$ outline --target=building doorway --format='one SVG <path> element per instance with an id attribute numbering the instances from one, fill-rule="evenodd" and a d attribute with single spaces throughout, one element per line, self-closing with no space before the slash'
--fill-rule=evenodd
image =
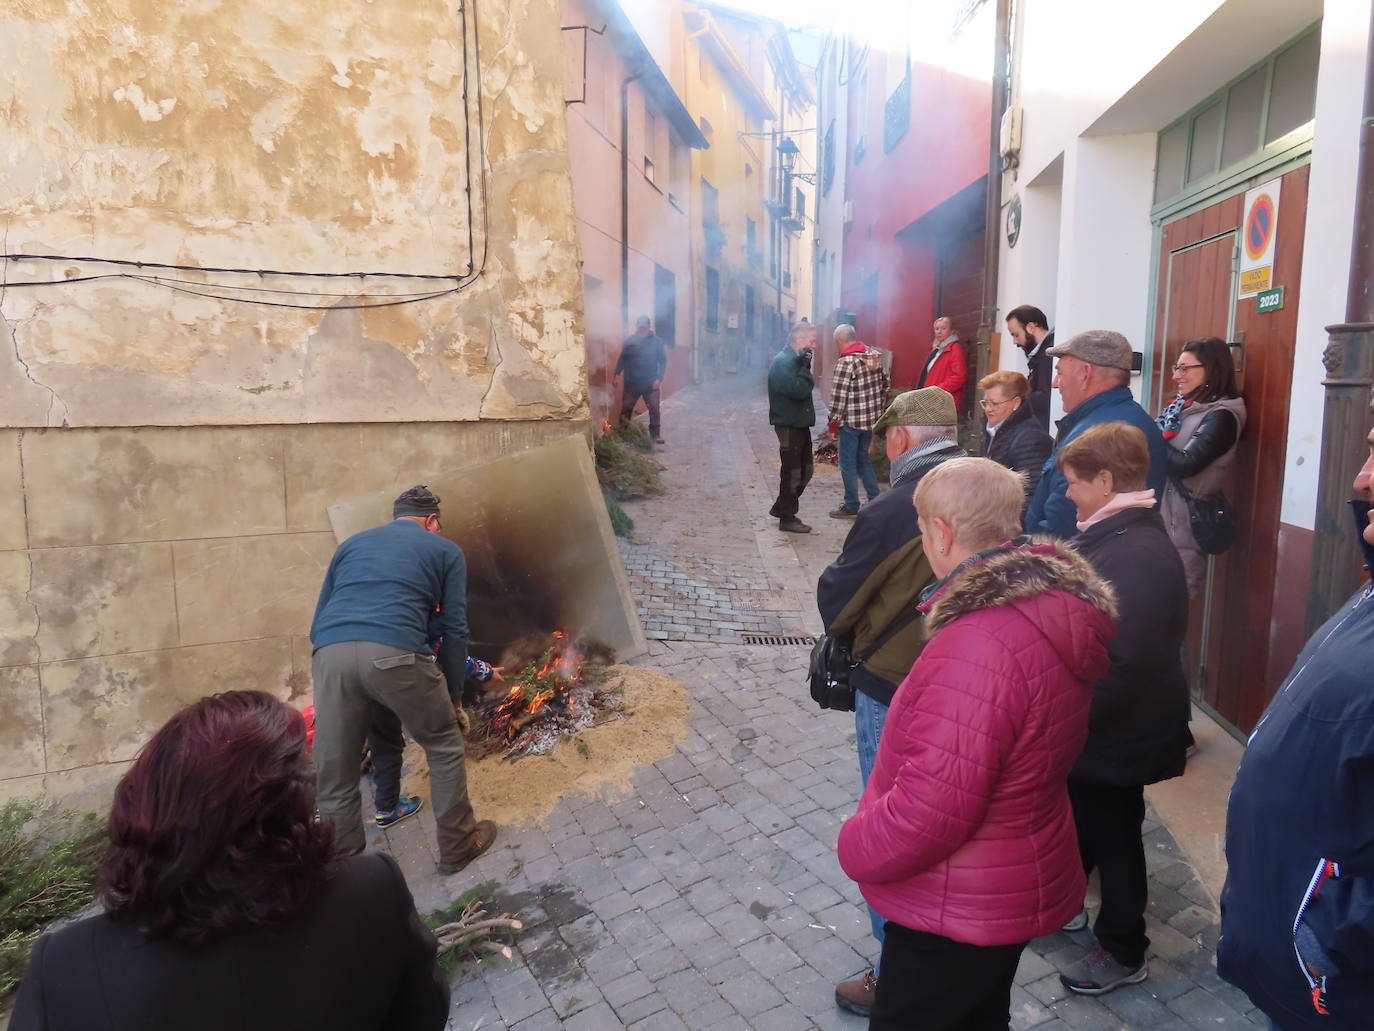
<path id="1" fill-rule="evenodd" d="M 1276 242 L 1275 282 L 1286 287 L 1283 309 L 1258 315 L 1254 297 L 1237 301 L 1239 232 L 1247 183 L 1234 194 L 1166 222 L 1159 229 L 1159 270 L 1156 284 L 1150 394 L 1146 406 L 1155 414 L 1174 397 L 1170 370 L 1188 339 L 1217 335 L 1231 342 L 1247 417 L 1227 493 L 1238 514 L 1239 538 L 1230 551 L 1213 559 L 1204 595 L 1192 603 L 1189 644 L 1190 678 L 1196 697 L 1230 726 L 1247 734 L 1261 716 L 1270 694 L 1269 673 L 1270 628 L 1275 605 L 1279 523 L 1306 210 L 1309 166 L 1304 165 L 1282 176 L 1282 206 Z"/>

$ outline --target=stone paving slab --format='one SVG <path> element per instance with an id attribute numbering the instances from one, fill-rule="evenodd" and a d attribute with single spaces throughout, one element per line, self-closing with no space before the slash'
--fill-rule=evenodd
<path id="1" fill-rule="evenodd" d="M 520 911 L 528 925 L 515 961 L 474 964 L 456 974 L 449 1028 L 587 1029 L 858 1029 L 865 1023 L 835 1008 L 833 983 L 869 968 L 875 948 L 857 887 L 841 874 L 834 850 L 839 826 L 854 810 L 860 787 L 851 717 L 815 710 L 805 689 L 806 647 L 741 645 L 741 633 L 800 634 L 815 632 L 813 578 L 837 553 L 850 524 L 825 518 L 838 499 L 838 478 L 820 473 L 803 501 L 802 517 L 817 529 L 805 538 L 781 534 L 767 514 L 776 480 L 775 440 L 767 426 L 759 373 L 684 390 L 664 404 L 666 496 L 625 506 L 636 521 L 635 537 L 621 547 L 651 642 L 648 663 L 682 680 L 693 700 L 688 732 L 673 755 L 636 774 L 630 794 L 567 797 L 539 827 L 503 831 L 495 849 L 457 877 L 432 874 L 432 821 L 409 821 L 383 837 L 382 846 L 408 856 L 406 869 L 421 908 L 436 908 L 459 891 L 488 879 L 501 884 L 497 906 Z M 1150 979 L 1096 999 L 1070 995 L 1058 981 L 1058 970 L 1086 952 L 1091 934 L 1056 934 L 1032 943 L 1022 958 L 1012 999 L 1012 1028 L 1184 1031 L 1263 1027 L 1263 1020 L 1241 993 L 1217 979 L 1214 968 L 1217 915 L 1184 855 L 1151 812 L 1146 826 L 1152 900 L 1147 918 L 1153 943 Z"/>

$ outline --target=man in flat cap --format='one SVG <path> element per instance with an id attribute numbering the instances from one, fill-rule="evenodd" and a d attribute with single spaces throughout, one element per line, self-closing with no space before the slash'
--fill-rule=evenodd
<path id="1" fill-rule="evenodd" d="M 393 713 L 427 755 L 442 874 L 456 873 L 490 847 L 497 830 L 491 821 L 476 821 L 468 795 L 464 759 L 464 740 L 457 721 L 467 662 L 466 561 L 459 546 L 441 535 L 440 499 L 423 485 L 404 491 L 393 504 L 393 521 L 348 537 L 337 549 L 325 576 L 311 630 L 316 715 L 314 749 L 320 815 L 334 821 L 338 851 L 356 855 L 364 849 L 358 762 L 377 705 Z M 444 641 L 438 659 L 429 643 L 437 631 Z"/>
<path id="2" fill-rule="evenodd" d="M 1147 485 L 1154 490 L 1157 501 L 1163 496 L 1168 464 L 1168 447 L 1156 423 L 1135 400 L 1129 388 L 1134 352 L 1123 334 L 1106 330 L 1087 330 L 1072 337 L 1063 345 L 1050 348 L 1047 353 L 1058 360 L 1052 387 L 1059 390 L 1066 414 L 1058 422 L 1054 449 L 1044 465 L 1042 476 L 1030 500 L 1025 518 L 1026 533 L 1046 533 L 1069 539 L 1077 533 L 1076 505 L 1066 497 L 1067 479 L 1054 465 L 1063 446 L 1086 430 L 1105 423 L 1124 422 L 1141 430 L 1146 436 L 1150 457 Z"/>
<path id="3" fill-rule="evenodd" d="M 922 549 L 913 492 L 923 476 L 942 462 L 967 454 L 957 443 L 957 418 L 954 397 L 942 387 L 932 386 L 903 393 L 893 400 L 874 425 L 874 432 L 882 435 L 891 464 L 891 488 L 860 508 L 839 557 L 822 573 L 817 586 L 817 604 L 827 635 L 850 638 L 854 666 L 850 672 L 850 684 L 855 688 L 856 745 L 862 781 L 865 785 L 872 770 L 888 708 L 897 689 L 920 653 L 925 636 L 915 610 L 920 593 L 935 578 Z M 835 999 L 840 1008 L 868 1017 L 880 972 L 875 968 L 836 985 Z M 881 947 L 884 918 L 870 909 L 873 934 Z"/>

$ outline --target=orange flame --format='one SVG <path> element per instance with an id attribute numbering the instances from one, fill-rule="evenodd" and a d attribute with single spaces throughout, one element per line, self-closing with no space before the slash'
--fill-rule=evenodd
<path id="1" fill-rule="evenodd" d="M 504 733 L 507 738 L 513 738 L 527 722 L 520 719 L 518 714 L 533 715 L 554 703 L 562 706 L 564 711 L 569 711 L 575 706 L 571 688 L 582 681 L 581 663 L 585 661 L 585 652 L 574 652 L 566 631 L 558 630 L 552 633 L 552 643 L 534 675 L 534 680 L 546 683 L 530 696 L 526 693 L 531 687 L 518 684 L 514 685 L 492 714 L 491 725 L 494 730 Z"/>

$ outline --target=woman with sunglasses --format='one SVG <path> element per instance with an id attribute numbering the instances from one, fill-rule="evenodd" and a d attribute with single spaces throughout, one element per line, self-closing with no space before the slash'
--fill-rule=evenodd
<path id="1" fill-rule="evenodd" d="M 1228 345 L 1216 336 L 1188 340 L 1172 369 L 1178 395 L 1156 419 L 1170 448 L 1168 478 L 1161 508 L 1166 528 L 1183 561 L 1191 597 L 1199 596 L 1206 577 L 1206 557 L 1193 536 L 1187 500 L 1179 485 L 1200 498 L 1222 493 L 1246 419 L 1246 408 L 1236 384 L 1234 365 Z"/>

